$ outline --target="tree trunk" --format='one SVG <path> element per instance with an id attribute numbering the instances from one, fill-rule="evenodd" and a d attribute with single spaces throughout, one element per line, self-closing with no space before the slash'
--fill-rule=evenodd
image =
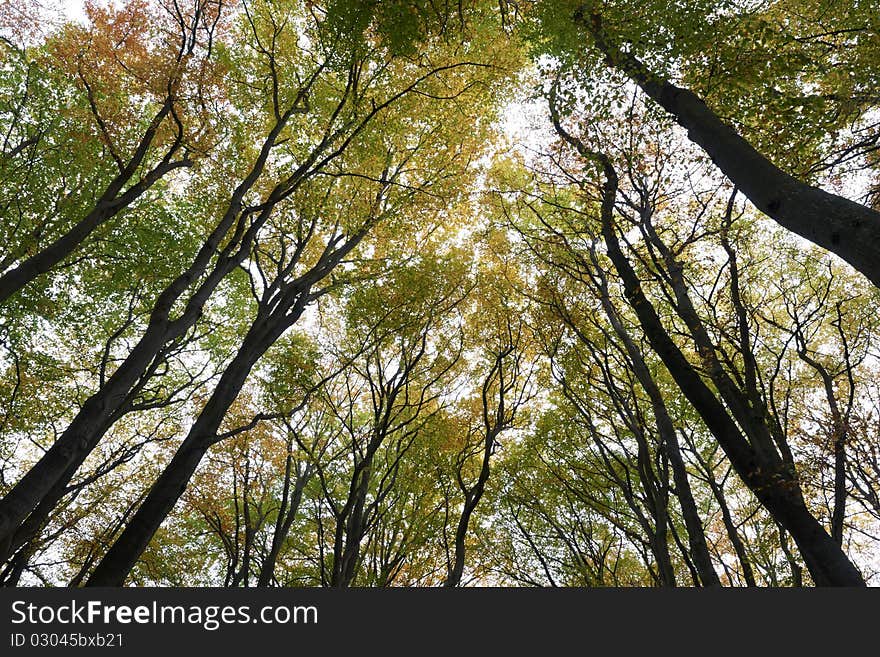
<path id="1" fill-rule="evenodd" d="M 636 314 L 650 344 L 664 363 L 680 388 L 716 438 L 738 474 L 761 502 L 795 539 L 817 586 L 865 586 L 864 579 L 840 547 L 808 511 L 794 473 L 778 459 L 768 461 L 752 448 L 726 410 L 680 351 L 664 328 L 658 315 L 643 291 L 639 279 L 623 253 L 616 235 L 613 216 L 618 180 L 611 162 L 604 155 L 590 152 L 578 142 L 581 154 L 601 163 L 606 179 L 602 197 L 601 219 L 602 231 L 608 254 L 623 282 L 625 294 Z"/>
<path id="2" fill-rule="evenodd" d="M 689 139 L 701 147 L 724 174 L 744 193 L 757 208 L 785 228 L 836 254 L 866 276 L 874 285 L 880 287 L 880 213 L 863 205 L 804 183 L 778 168 L 718 116 L 692 91 L 676 86 L 654 74 L 633 55 L 620 51 L 610 40 L 598 15 L 587 16 L 578 11 L 574 20 L 587 28 L 594 37 L 596 45 L 605 56 L 608 64 L 626 74 L 649 96 L 673 116 L 688 132 Z"/>
<path id="3" fill-rule="evenodd" d="M 678 498 L 687 531 L 690 550 L 694 565 L 704 586 L 720 586 L 721 582 L 713 566 L 705 536 L 705 532 L 695 502 L 673 423 L 670 417 L 661 393 L 649 370 L 640 349 L 635 343 L 621 322 L 616 310 L 611 303 L 603 273 L 600 273 L 602 288 L 600 292 L 601 302 L 614 331 L 622 341 L 633 365 L 634 372 L 650 399 L 658 431 L 663 439 L 663 445 L 672 469 L 676 497 Z"/>
<path id="4" fill-rule="evenodd" d="M 754 452 L 724 408 L 690 365 L 665 331 L 655 310 L 641 290 L 638 278 L 621 251 L 609 217 L 603 223 L 603 230 L 609 254 L 624 283 L 625 293 L 637 314 L 650 343 L 664 362 L 681 389 L 716 437 L 739 475 L 767 509 L 789 532 L 797 544 L 817 585 L 865 586 L 863 578 L 837 544 L 807 509 L 793 474 L 784 469 L 768 467 Z"/>
<path id="5" fill-rule="evenodd" d="M 446 579 L 443 584 L 444 587 L 455 587 L 459 586 L 463 573 L 465 562 L 465 542 L 469 521 L 473 511 L 470 499 L 466 499 L 463 510 L 458 523 L 454 540 L 454 556 L 453 563 L 448 571 Z"/>
<path id="6" fill-rule="evenodd" d="M 724 482 L 720 483 L 715 479 L 710 463 L 706 463 L 700 456 L 694 445 L 693 450 L 704 471 L 707 482 L 718 504 L 722 514 L 722 519 L 726 532 L 743 571 L 743 577 L 748 587 L 757 587 L 753 569 L 749 560 L 745 545 L 740 536 L 733 518 L 722 487 Z"/>
<path id="7" fill-rule="evenodd" d="M 355 491 L 354 503 L 344 525 L 344 541 L 339 552 L 338 564 L 334 562 L 334 576 L 330 586 L 343 588 L 350 586 L 356 574 L 356 570 L 360 557 L 360 544 L 366 532 L 364 511 L 372 470 L 372 453 L 365 466 L 360 470 Z"/>
<path id="8" fill-rule="evenodd" d="M 171 161 L 170 157 L 180 146 L 179 140 L 171 148 L 163 161 L 144 175 L 141 179 L 123 192 L 123 187 L 129 182 L 145 159 L 155 136 L 162 122 L 172 111 L 173 97 L 169 95 L 143 135 L 132 156 L 121 171 L 108 185 L 93 208 L 69 230 L 47 246 L 0 276 L 0 305 L 19 290 L 72 254 L 89 235 L 132 203 L 169 172 L 177 168 L 190 165 L 189 160 Z"/>
<path id="9" fill-rule="evenodd" d="M 211 444 L 216 441 L 217 432 L 228 410 L 237 397 L 253 366 L 290 324 L 291 320 L 281 309 L 275 314 L 257 319 L 251 327 L 235 357 L 224 372 L 210 398 L 175 455 L 157 479 L 143 503 L 88 579 L 86 586 L 121 586 L 134 565 L 168 514 L 172 510 Z M 303 292 L 297 311 L 301 314 L 307 292 Z"/>
<path id="10" fill-rule="evenodd" d="M 490 460 L 497 438 L 503 428 L 499 425 L 487 427 L 484 443 L 483 454 L 480 471 L 476 484 L 469 490 L 465 490 L 465 501 L 457 527 L 454 542 L 454 561 L 448 572 L 443 587 L 455 587 L 459 585 L 462 577 L 465 564 L 465 542 L 470 520 L 484 493 L 486 484 L 490 475 Z"/>
<path id="11" fill-rule="evenodd" d="M 203 306 L 221 280 L 243 260 L 249 251 L 249 243 L 259 226 L 267 220 L 275 204 L 270 202 L 245 232 L 240 224 L 232 240 L 223 249 L 212 271 L 192 294 L 180 316 L 171 322 L 170 315 L 173 307 L 187 289 L 206 272 L 222 241 L 240 218 L 243 197 L 253 186 L 261 174 L 275 140 L 285 124 L 284 116 L 269 134 L 249 174 L 234 191 L 224 214 L 187 269 L 163 290 L 155 304 L 146 330 L 127 357 L 100 389 L 87 399 L 71 423 L 41 458 L 0 501 L 0 545 L 4 545 L 29 514 L 77 462 L 82 463 L 115 420 L 116 414 L 139 379 L 168 342 L 183 336 L 198 321 Z M 269 198 L 274 198 L 280 190 L 277 186 Z"/>
<path id="12" fill-rule="evenodd" d="M 282 503 L 273 533 L 270 548 L 262 563 L 257 583 L 257 587 L 269 587 L 275 577 L 275 568 L 282 545 L 288 534 L 301 504 L 305 486 L 311 478 L 313 471 L 310 464 L 306 465 L 303 472 L 297 475 L 292 496 L 290 494 L 290 479 L 293 458 L 290 453 L 292 446 L 292 441 L 288 441 L 288 454 L 285 466 L 285 479 L 282 497 Z"/>
<path id="13" fill-rule="evenodd" d="M 35 539 L 46 523 L 52 511 L 68 492 L 67 484 L 73 477 L 81 464 L 78 459 L 47 494 L 33 511 L 13 534 L 9 534 L 0 549 L 0 563 L 4 562 L 23 545 Z"/>
<path id="14" fill-rule="evenodd" d="M 68 427 L 39 460 L 16 484 L 0 502 L 0 540 L 8 542 L 35 507 L 59 484 L 63 486 L 98 443 L 107 428 L 107 420 L 121 404 L 141 374 L 147 370 L 153 358 L 165 343 L 165 332 L 160 326 L 150 327 L 123 363 L 96 393 L 87 400 Z"/>

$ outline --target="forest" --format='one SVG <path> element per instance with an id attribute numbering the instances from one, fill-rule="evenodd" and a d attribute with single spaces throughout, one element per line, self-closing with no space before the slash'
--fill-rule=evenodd
<path id="1" fill-rule="evenodd" d="M 788 587 L 880 586 L 880 13 L 871 0 L 86 0 L 0 0 L 0 582 L 3 586 L 444 587 Z"/>

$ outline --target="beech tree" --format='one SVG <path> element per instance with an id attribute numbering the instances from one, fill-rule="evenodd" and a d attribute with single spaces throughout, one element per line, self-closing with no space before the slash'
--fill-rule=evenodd
<path id="1" fill-rule="evenodd" d="M 38 51 L 4 41 L 23 79 L 16 80 L 18 95 L 9 99 L 3 161 L 7 212 L 11 211 L 4 241 L 11 246 L 0 264 L 0 303 L 75 253 L 93 232 L 126 209 L 176 169 L 193 166 L 194 159 L 210 151 L 217 98 L 214 44 L 223 22 L 222 3 L 199 2 L 186 14 L 178 7 L 132 3 L 119 9 L 88 6 L 89 27 L 69 25 Z M 34 195 L 40 201 L 21 203 Z"/>
<path id="2" fill-rule="evenodd" d="M 675 44 L 651 43 L 656 37 L 645 38 L 658 15 L 653 6 L 642 3 L 637 9 L 626 1 L 619 3 L 566 3 L 569 19 L 583 36 L 590 38 L 605 64 L 623 73 L 672 116 L 687 132 L 688 138 L 701 147 L 725 175 L 764 213 L 786 228 L 836 254 L 860 271 L 875 285 L 880 285 L 880 255 L 874 250 L 880 230 L 880 215 L 874 208 L 824 190 L 782 169 L 714 111 L 693 90 L 671 83 L 663 73 L 653 70 L 640 59 L 641 53 L 628 40 L 633 28 L 644 17 L 637 42 L 647 43 L 646 54 L 654 55 L 655 50 L 686 58 L 694 56 L 693 47 L 703 45 L 699 31 L 696 39 L 690 39 L 682 33 L 703 20 L 712 25 L 711 14 L 720 9 L 721 17 L 716 22 L 741 19 L 741 30 L 760 29 L 757 38 L 763 40 L 769 31 L 771 44 L 775 30 L 787 29 L 772 20 L 774 13 L 785 15 L 785 2 L 769 11 L 770 21 L 759 13 L 736 15 L 735 10 L 716 7 L 716 3 L 696 3 L 674 21 Z M 843 20 L 843 25 L 796 23 L 792 27 L 820 34 L 788 34 L 789 40 L 809 42 L 827 36 L 846 38 L 850 34 L 864 32 L 854 45 L 858 48 L 876 49 L 867 43 L 869 34 L 876 32 L 876 20 L 855 11 L 858 27 L 852 26 L 853 13 Z M 858 114 L 868 113 L 876 101 L 860 99 Z M 618 21 L 629 24 L 619 34 L 615 28 Z M 822 53 L 823 57 L 834 58 L 836 47 Z M 713 84 L 710 74 L 700 82 L 707 86 Z M 667 9 L 658 14 L 661 20 L 670 16 Z M 557 15 L 565 11 L 556 6 L 552 11 Z M 663 68 L 672 68 L 673 61 L 666 61 Z M 873 141 L 868 137 L 868 152 Z M 842 6 L 836 12 L 845 12 Z"/>
<path id="3" fill-rule="evenodd" d="M 416 87 L 440 82 L 436 93 L 459 95 L 455 80 L 442 76 L 481 67 L 459 60 L 439 66 L 414 67 L 403 84 L 395 77 L 396 86 L 387 87 L 392 68 L 387 64 L 378 70 L 386 76 L 365 73 L 365 58 L 369 56 L 360 45 L 340 64 L 338 51 L 314 54 L 306 50 L 302 61 L 282 70 L 289 80 L 283 87 L 278 51 L 286 42 L 285 58 L 297 55 L 297 35 L 283 32 L 292 17 L 275 16 L 264 7 L 262 15 L 243 11 L 239 31 L 246 40 L 241 45 L 240 75 L 264 76 L 269 103 L 262 98 L 243 98 L 250 119 L 270 126 L 266 135 L 252 151 L 255 159 L 241 167 L 244 178 L 218 206 L 219 219 L 187 268 L 160 292 L 140 340 L 97 392 L 84 403 L 81 411 L 51 448 L 0 502 L 0 526 L 7 541 L 16 527 L 55 485 L 65 485 L 129 399 L 131 390 L 150 377 L 150 368 L 159 366 L 156 359 L 170 343 L 185 335 L 198 319 L 204 305 L 221 281 L 246 260 L 261 228 L 266 224 L 276 207 L 304 183 L 339 158 L 383 111 L 405 96 L 431 92 Z M 300 144 L 284 136 L 296 116 L 307 122 L 318 84 L 329 97 L 317 104 L 325 114 L 326 122 L 313 131 L 313 139 Z M 352 249 L 363 235 L 356 232 L 340 245 L 340 237 L 331 238 L 327 259 L 335 263 Z M 269 157 L 293 158 L 294 166 L 276 170 Z M 327 262 L 319 264 L 302 282 L 328 274 Z M 381 179 L 381 171 L 365 173 L 354 172 L 354 176 Z M 295 300 L 289 293 L 286 307 L 278 312 L 280 318 Z M 297 297 L 301 306 L 296 312 L 301 313 L 309 293 Z M 302 253 L 297 252 L 287 265 L 292 270 Z M 267 303 L 271 303 L 274 287 L 267 290 Z M 179 316 L 172 316 L 174 307 L 183 306 Z M 267 338 L 263 351 L 275 338 Z M 273 330 L 284 331 L 277 322 Z"/>

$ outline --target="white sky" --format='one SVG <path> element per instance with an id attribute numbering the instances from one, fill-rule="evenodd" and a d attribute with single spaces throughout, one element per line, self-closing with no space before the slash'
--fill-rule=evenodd
<path id="1" fill-rule="evenodd" d="M 84 0 L 55 0 L 60 9 L 68 16 L 72 18 L 84 18 Z"/>

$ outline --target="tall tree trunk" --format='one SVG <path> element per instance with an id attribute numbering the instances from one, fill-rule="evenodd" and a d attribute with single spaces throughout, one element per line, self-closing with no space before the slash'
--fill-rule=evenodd
<path id="1" fill-rule="evenodd" d="M 290 481 L 293 468 L 293 458 L 290 452 L 292 448 L 292 440 L 288 440 L 288 453 L 285 465 L 285 478 L 281 504 L 273 533 L 270 547 L 266 556 L 263 560 L 257 582 L 257 587 L 266 587 L 270 586 L 275 577 L 276 564 L 284 541 L 287 537 L 301 504 L 305 487 L 311 478 L 313 471 L 311 464 L 307 464 L 301 473 L 298 472 L 291 495 L 290 488 Z"/>
<path id="2" fill-rule="evenodd" d="M 611 302 L 604 273 L 600 272 L 600 299 L 606 314 L 615 332 L 623 343 L 632 363 L 634 373 L 650 399 L 658 431 L 662 438 L 666 454 L 672 469 L 676 497 L 678 498 L 688 535 L 688 541 L 692 558 L 703 586 L 720 586 L 721 582 L 713 566 L 705 536 L 704 528 L 697 509 L 674 426 L 661 393 L 645 361 L 641 351 L 624 326 Z"/>
<path id="3" fill-rule="evenodd" d="M 741 567 L 746 585 L 750 587 L 757 586 L 752 566 L 745 546 L 739 534 L 723 490 L 723 477 L 721 484 L 716 480 L 710 463 L 706 462 L 700 455 L 695 445 L 691 443 L 691 447 L 705 476 L 710 489 L 719 505 L 722 515 L 722 520 L 727 534 Z"/>
<path id="4" fill-rule="evenodd" d="M 267 220 L 274 206 L 271 200 L 286 191 L 277 186 L 265 208 L 246 231 L 241 217 L 244 195 L 251 189 L 261 175 L 274 143 L 287 121 L 287 114 L 270 132 L 250 172 L 233 193 L 224 215 L 200 249 L 190 266 L 162 291 L 153 308 L 147 328 L 133 349 L 116 370 L 92 396 L 87 399 L 68 427 L 39 460 L 0 501 L 0 546 L 4 544 L 39 503 L 67 474 L 74 475 L 76 463 L 81 464 L 107 431 L 133 388 L 168 343 L 182 336 L 196 323 L 207 300 L 221 280 L 243 260 L 249 252 L 250 241 L 261 224 Z M 170 315 L 173 307 L 188 288 L 204 274 L 227 234 L 237 224 L 236 235 L 223 249 L 213 269 L 190 296 L 180 316 L 172 321 Z M 298 170 L 304 172 L 305 163 Z"/>
<path id="5" fill-rule="evenodd" d="M 252 368 L 271 345 L 301 314 L 308 296 L 308 290 L 301 292 L 293 317 L 287 316 L 282 307 L 271 315 L 259 317 L 252 325 L 244 339 L 238 352 L 224 372 L 210 398 L 172 459 L 157 479 L 143 503 L 88 579 L 86 586 L 121 586 L 134 565 L 168 514 L 172 510 L 208 449 L 217 439 L 217 432 L 228 410 L 237 397 Z"/>
<path id="6" fill-rule="evenodd" d="M 798 588 L 803 586 L 802 568 L 793 554 L 788 545 L 787 533 L 781 524 L 777 523 L 780 547 L 790 567 L 792 575 L 792 586 Z"/>
<path id="7" fill-rule="evenodd" d="M 777 167 L 720 118 L 692 91 L 674 85 L 653 73 L 634 56 L 619 49 L 602 26 L 601 17 L 581 9 L 575 15 L 575 22 L 589 30 L 608 64 L 626 74 L 650 97 L 673 116 L 688 132 L 689 139 L 701 147 L 719 168 L 751 201 L 757 208 L 785 228 L 836 254 L 862 273 L 876 286 L 880 287 L 880 213 L 856 202 L 804 183 Z"/>
<path id="8" fill-rule="evenodd" d="M 672 563 L 669 549 L 668 536 L 669 532 L 668 527 L 668 518 L 664 515 L 657 525 L 656 531 L 650 536 L 651 548 L 657 563 L 661 585 L 665 587 L 677 587 L 678 583 Z"/>
<path id="9" fill-rule="evenodd" d="M 820 362 L 808 354 L 806 345 L 799 329 L 796 335 L 798 342 L 797 351 L 799 358 L 813 368 L 819 375 L 822 380 L 826 398 L 832 418 L 832 434 L 831 439 L 834 478 L 833 483 L 833 505 L 831 511 L 831 535 L 842 546 L 845 520 L 845 512 L 848 495 L 846 483 L 846 472 L 847 468 L 846 447 L 848 428 L 848 411 L 845 417 L 838 403 L 834 388 L 834 378 Z"/>
<path id="10" fill-rule="evenodd" d="M 236 355 L 223 373 L 214 391 L 173 458 L 157 480 L 139 509 L 96 568 L 86 586 L 121 586 L 133 566 L 181 495 L 210 445 L 217 441 L 217 432 L 228 410 L 237 397 L 252 368 L 277 339 L 300 318 L 312 296 L 312 288 L 330 273 L 363 239 L 372 222 L 367 222 L 360 230 L 346 239 L 342 234 L 330 239 L 318 261 L 305 273 L 291 281 L 276 280 L 267 288 L 256 315 Z M 287 268 L 291 270 L 301 251 L 292 256 Z"/>
<path id="11" fill-rule="evenodd" d="M 366 532 L 366 519 L 364 513 L 372 470 L 372 462 L 373 454 L 370 454 L 357 476 L 353 503 L 348 514 L 344 525 L 343 542 L 335 552 L 339 556 L 334 561 L 334 569 L 330 586 L 342 588 L 350 586 L 356 574 L 357 566 L 360 560 L 360 545 Z"/>
<path id="12" fill-rule="evenodd" d="M 0 542 L 9 541 L 35 507 L 60 484 L 62 488 L 97 444 L 106 430 L 107 420 L 120 405 L 141 374 L 146 371 L 154 356 L 165 343 L 165 332 L 157 329 L 152 331 L 148 330 L 120 367 L 107 381 L 103 387 L 86 401 L 69 426 L 37 462 L 0 501 Z"/>
<path id="13" fill-rule="evenodd" d="M 477 481 L 471 489 L 465 491 L 465 502 L 457 526 L 454 541 L 454 560 L 448 571 L 443 587 L 455 587 L 460 584 L 464 569 L 466 548 L 465 543 L 470 520 L 485 491 L 485 487 L 490 475 L 490 461 L 497 437 L 501 430 L 501 426 L 488 428 L 484 442 L 483 456 Z"/>
<path id="14" fill-rule="evenodd" d="M 661 359 L 683 393 L 718 441 L 737 473 L 771 514 L 793 537 L 807 564 L 815 583 L 820 586 L 865 586 L 864 579 L 840 547 L 807 508 L 795 474 L 786 463 L 778 458 L 767 458 L 763 450 L 754 448 L 745 438 L 725 407 L 705 383 L 668 334 L 654 308 L 644 293 L 639 279 L 620 247 L 613 216 L 618 185 L 617 174 L 609 158 L 602 153 L 591 151 L 581 142 L 567 133 L 559 122 L 555 106 L 555 98 L 551 97 L 551 112 L 557 132 L 586 159 L 599 165 L 605 178 L 601 206 L 601 228 L 608 255 L 622 280 L 625 295 L 636 314 L 650 344 Z"/>
<path id="15" fill-rule="evenodd" d="M 767 509 L 789 532 L 797 544 L 817 585 L 865 586 L 863 578 L 834 540 L 808 511 L 793 473 L 775 463 L 768 463 L 761 459 L 744 438 L 724 407 L 715 397 L 667 334 L 654 309 L 642 291 L 639 280 L 620 249 L 611 218 L 611 210 L 616 182 L 616 178 L 612 189 L 608 184 L 605 192 L 611 196 L 611 205 L 603 210 L 603 231 L 609 255 L 623 281 L 626 295 L 637 314 L 648 339 L 669 370 L 683 392 L 715 436 L 739 475 Z"/>
<path id="16" fill-rule="evenodd" d="M 68 470 L 59 482 L 58 481 L 40 503 L 14 533 L 10 533 L 0 546 L 0 563 L 4 562 L 18 550 L 23 545 L 35 539 L 46 523 L 50 514 L 67 492 L 67 484 L 73 477 L 81 464 L 78 460 Z"/>

